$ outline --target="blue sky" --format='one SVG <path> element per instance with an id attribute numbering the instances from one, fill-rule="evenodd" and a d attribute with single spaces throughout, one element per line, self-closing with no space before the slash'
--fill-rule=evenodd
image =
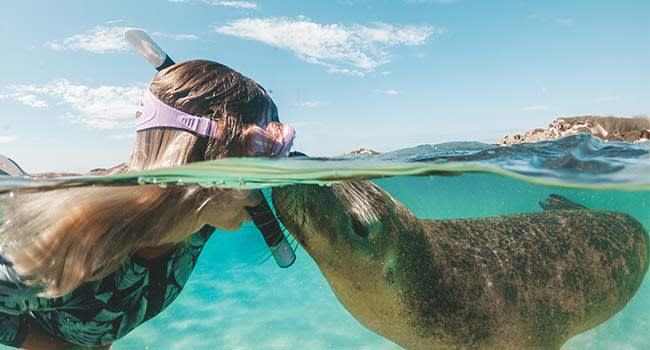
<path id="1" fill-rule="evenodd" d="M 120 39 L 123 28 L 138 27 L 147 30 L 176 61 L 203 57 L 225 63 L 261 83 L 271 93 L 279 108 L 281 119 L 297 128 L 296 148 L 313 155 L 335 155 L 364 146 L 384 151 L 421 144 L 459 140 L 496 141 L 505 134 L 545 125 L 556 116 L 595 114 L 629 116 L 650 114 L 650 6 L 648 1 L 570 1 L 387 0 L 291 1 L 152 0 L 148 1 L 22 1 L 4 5 L 0 15 L 0 43 L 3 49 L 0 72 L 0 153 L 14 158 L 29 171 L 81 171 L 117 164 L 127 159 L 133 142 L 134 107 L 155 71 Z"/>

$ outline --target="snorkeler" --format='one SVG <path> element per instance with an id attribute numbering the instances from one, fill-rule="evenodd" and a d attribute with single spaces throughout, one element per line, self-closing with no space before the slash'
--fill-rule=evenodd
<path id="1" fill-rule="evenodd" d="M 28 349 L 63 348 L 76 345 L 106 347 L 163 310 L 178 296 L 189 276 L 205 243 L 215 229 L 234 230 L 251 218 L 246 208 L 259 206 L 263 199 L 258 191 L 210 189 L 194 186 L 162 188 L 154 185 L 131 187 L 107 187 L 60 189 L 37 193 L 17 193 L 1 197 L 3 220 L 0 226 L 0 343 Z M 139 107 L 135 145 L 128 164 L 114 168 L 113 172 L 136 171 L 180 165 L 190 162 L 231 157 L 288 155 L 294 135 L 293 129 L 279 122 L 276 106 L 263 88 L 252 80 L 219 63 L 202 60 L 194 60 L 173 65 L 155 75 Z M 165 121 L 166 111 L 185 114 L 186 120 Z"/>
<path id="2" fill-rule="evenodd" d="M 262 234 L 278 266 L 285 268 L 291 266 L 295 261 L 295 253 L 284 235 L 270 206 L 264 198 L 257 206 L 246 208 L 254 223 Z M 136 129 L 140 130 L 152 127 L 190 128 L 190 131 L 206 134 L 210 133 L 212 124 L 208 121 L 202 121 L 200 117 L 187 115 L 172 108 L 165 108 L 163 103 L 159 110 L 152 110 L 144 115 L 157 115 L 156 119 L 141 118 Z M 125 40 L 158 71 L 161 71 L 175 64 L 174 60 L 143 30 L 135 28 L 129 28 L 124 33 Z M 271 156 L 284 155 L 291 148 L 291 144 L 285 145 L 278 143 L 283 149 L 272 149 Z M 293 135 L 283 135 L 283 139 L 293 139 Z M 293 129 L 285 129 L 289 132 L 293 132 Z M 263 149 L 262 155 L 267 155 Z"/>

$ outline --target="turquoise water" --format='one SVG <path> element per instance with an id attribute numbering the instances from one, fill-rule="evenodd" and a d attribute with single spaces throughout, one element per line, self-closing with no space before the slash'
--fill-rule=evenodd
<path id="1" fill-rule="evenodd" d="M 352 178 L 369 178 L 402 202 L 420 218 L 451 218 L 488 216 L 541 210 L 537 203 L 554 192 L 590 208 L 612 210 L 630 214 L 642 223 L 646 229 L 650 228 L 650 145 L 608 144 L 583 136 L 534 148 L 496 148 L 489 145 L 473 144 L 428 146 L 376 156 L 361 156 L 324 160 L 286 160 L 282 161 L 238 160 L 195 165 L 146 173 L 102 178 L 43 179 L 39 180 L 8 178 L 0 181 L 0 191 L 9 192 L 36 186 L 134 185 L 138 183 L 155 183 L 171 185 L 198 183 L 205 186 L 239 187 L 243 188 L 277 186 L 301 182 L 322 184 Z M 400 347 L 363 327 L 340 305 L 313 261 L 302 249 L 298 248 L 296 263 L 288 269 L 280 269 L 270 257 L 265 244 L 255 226 L 248 224 L 236 232 L 218 232 L 211 237 L 185 289 L 174 303 L 157 317 L 141 326 L 113 345 L 112 349 L 400 349 Z M 621 312 L 603 324 L 570 340 L 563 348 L 573 350 L 650 350 L 650 281 L 648 275 L 634 298 Z M 453 173 L 459 176 L 436 176 Z"/>
<path id="2" fill-rule="evenodd" d="M 139 328 L 115 345 L 115 349 L 158 348 L 183 349 L 399 349 L 400 347 L 365 329 L 340 305 L 312 260 L 300 249 L 294 266 L 286 270 L 279 269 L 272 260 L 260 262 L 265 256 L 266 246 L 254 226 L 248 225 L 236 233 L 221 233 L 212 237 L 185 291 L 162 315 Z M 613 209 L 631 214 L 643 223 L 646 228 L 650 226 L 650 192 L 592 191 L 543 187 L 493 175 L 470 174 L 458 177 L 437 177 L 431 178 L 403 177 L 378 180 L 378 184 L 404 203 L 421 218 L 445 218 L 496 215 L 506 213 L 540 211 L 537 203 L 551 193 L 558 193 L 593 208 Z M 580 350 L 647 350 L 650 346 L 650 281 L 648 275 L 636 296 L 619 314 L 600 326 L 576 337 L 566 344 L 563 349 Z"/>

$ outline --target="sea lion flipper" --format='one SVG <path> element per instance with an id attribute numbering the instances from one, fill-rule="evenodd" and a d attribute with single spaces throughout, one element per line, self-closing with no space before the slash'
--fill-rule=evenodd
<path id="1" fill-rule="evenodd" d="M 543 201 L 539 202 L 540 207 L 546 210 L 567 210 L 574 209 L 572 210 L 581 209 L 587 209 L 587 208 L 568 199 L 562 196 L 556 194 L 552 194 Z"/>

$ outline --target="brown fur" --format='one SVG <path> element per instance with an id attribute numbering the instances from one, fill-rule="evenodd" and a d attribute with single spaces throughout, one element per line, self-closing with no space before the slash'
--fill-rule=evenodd
<path id="1" fill-rule="evenodd" d="M 473 350 L 556 350 L 571 337 L 592 328 L 610 318 L 630 300 L 637 290 L 648 267 L 649 254 L 647 233 L 638 221 L 627 215 L 614 212 L 589 210 L 556 195 L 541 203 L 547 210 L 541 212 L 472 219 L 444 220 L 419 220 L 406 208 L 370 182 L 351 182 L 325 187 L 301 185 L 273 190 L 273 200 L 281 220 L 317 263 L 340 301 L 364 325 L 408 349 Z"/>

